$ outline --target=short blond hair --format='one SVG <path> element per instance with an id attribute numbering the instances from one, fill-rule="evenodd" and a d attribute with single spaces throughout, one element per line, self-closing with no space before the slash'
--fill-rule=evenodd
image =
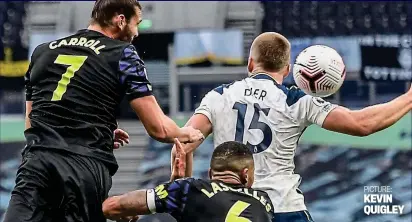
<path id="1" fill-rule="evenodd" d="M 285 67 L 290 63 L 290 54 L 291 46 L 289 41 L 282 35 L 278 33 L 274 32 L 265 32 L 256 37 L 251 46 L 250 55 L 254 61 L 266 71 L 273 72 L 277 72 L 281 70 Z"/>

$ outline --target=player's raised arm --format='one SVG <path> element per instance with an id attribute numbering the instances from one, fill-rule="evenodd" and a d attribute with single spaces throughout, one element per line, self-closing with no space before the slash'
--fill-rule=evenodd
<path id="1" fill-rule="evenodd" d="M 129 101 L 131 106 L 139 117 L 150 136 L 159 141 L 172 143 L 174 138 L 178 138 L 182 142 L 192 142 L 200 140 L 204 137 L 199 131 L 189 127 L 183 128 L 179 128 L 170 118 L 165 115 L 159 106 L 155 98 L 152 94 L 152 87 L 150 82 L 148 81 L 145 67 L 143 62 L 138 55 L 134 46 L 131 45 L 124 49 L 122 56 L 119 63 L 120 76 L 120 80 L 124 87 L 126 92 L 126 96 Z"/>
<path id="2" fill-rule="evenodd" d="M 395 123 L 405 115 L 412 110 L 412 87 L 408 92 L 389 102 L 381 104 L 370 106 L 363 109 L 354 111 L 343 107 L 338 107 L 335 109 L 326 117 L 322 127 L 329 130 L 356 136 L 366 136 L 384 129 L 387 128 Z"/>
<path id="3" fill-rule="evenodd" d="M 138 215 L 144 215 L 154 213 L 168 213 L 177 218 L 183 210 L 189 189 L 191 178 L 186 178 L 188 179 L 174 181 L 169 183 L 162 184 L 153 189 L 145 190 L 137 190 L 118 196 L 109 197 L 103 204 L 103 212 L 106 218 L 113 220 L 119 220 L 132 217 Z"/>
<path id="4" fill-rule="evenodd" d="M 366 136 L 384 129 L 394 124 L 405 115 L 412 110 L 412 88 L 408 92 L 389 102 L 383 104 L 373 105 L 360 110 L 351 110 L 344 107 L 331 104 L 323 100 L 324 99 L 308 96 L 302 98 L 306 111 L 304 120 L 309 123 L 306 125 L 316 124 L 328 130 L 355 136 Z"/>
<path id="5" fill-rule="evenodd" d="M 171 170 L 171 176 L 170 181 L 171 181 L 185 177 L 186 171 L 186 153 L 184 150 L 183 146 L 179 141 L 178 139 L 175 139 L 175 144 L 173 148 L 173 149 L 175 152 L 175 158 L 174 158 Z"/>
<path id="6" fill-rule="evenodd" d="M 200 130 L 200 131 L 204 136 L 205 138 L 211 134 L 213 130 L 213 127 L 211 121 L 213 113 L 212 105 L 217 99 L 215 92 L 211 91 L 203 98 L 201 104 L 196 110 L 194 115 L 188 121 L 185 126 Z M 199 141 L 192 143 L 183 145 L 184 150 L 187 154 L 186 155 L 186 170 L 185 177 L 192 177 L 193 163 L 193 153 L 200 145 L 203 141 Z M 171 169 L 174 169 L 174 165 L 176 156 L 176 146 L 174 146 L 171 153 Z"/>

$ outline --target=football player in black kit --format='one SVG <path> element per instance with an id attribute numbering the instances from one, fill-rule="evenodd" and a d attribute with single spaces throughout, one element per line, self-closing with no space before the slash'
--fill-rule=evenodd
<path id="1" fill-rule="evenodd" d="M 226 142 L 217 146 L 213 153 L 210 165 L 209 176 L 211 180 L 206 180 L 189 178 L 174 180 L 168 183 L 162 184 L 153 189 L 133 191 L 119 196 L 114 196 L 107 199 L 103 205 L 103 209 L 104 213 L 108 219 L 119 221 L 134 221 L 137 219 L 136 215 L 156 213 L 168 213 L 174 217 L 178 222 L 270 222 L 273 215 L 273 207 L 266 193 L 250 188 L 254 180 L 254 168 L 253 155 L 246 145 L 236 142 Z M 184 161 L 185 154 L 182 147 L 177 140 L 176 145 L 177 153 L 180 153 L 180 161 Z M 174 169 L 172 175 L 179 171 L 179 175 L 184 176 L 186 170 L 182 169 Z M 173 166 L 175 167 L 182 165 L 178 163 Z"/>
<path id="2" fill-rule="evenodd" d="M 117 170 L 118 166 L 113 153 L 114 141 L 128 141 L 127 134 L 117 128 L 115 112 L 124 96 L 129 100 L 131 106 L 137 114 L 150 136 L 162 142 L 172 142 L 176 137 L 182 142 L 193 142 L 203 139 L 203 134 L 192 128 L 180 128 L 169 118 L 165 116 L 152 94 L 152 86 L 148 80 L 144 64 L 131 42 L 137 34 L 137 27 L 141 20 L 141 6 L 136 0 L 97 0 L 92 12 L 90 27 L 70 36 L 40 45 L 33 52 L 29 69 L 25 77 L 26 91 L 26 126 L 25 135 L 27 144 L 22 153 L 23 160 L 18 170 L 16 181 L 4 222 L 36 221 L 47 222 L 81 221 L 100 222 L 106 221 L 101 207 L 111 187 L 111 177 Z"/>

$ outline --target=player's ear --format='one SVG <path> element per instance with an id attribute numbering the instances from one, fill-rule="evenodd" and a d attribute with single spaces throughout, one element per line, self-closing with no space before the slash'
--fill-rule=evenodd
<path id="1" fill-rule="evenodd" d="M 248 174 L 249 169 L 247 168 L 243 168 L 245 169 L 242 169 L 239 176 L 240 176 L 240 179 L 241 183 L 245 185 L 248 184 L 249 175 Z"/>
<path id="2" fill-rule="evenodd" d="M 285 73 L 283 74 L 283 78 L 286 78 L 289 74 L 291 70 L 291 64 L 288 64 L 285 70 Z"/>
<path id="3" fill-rule="evenodd" d="M 212 173 L 210 168 L 209 167 L 208 174 L 210 181 L 212 178 Z"/>
<path id="4" fill-rule="evenodd" d="M 251 56 L 248 58 L 248 65 L 247 66 L 249 74 L 250 72 L 251 74 L 254 68 L 254 62 Z"/>
<path id="5" fill-rule="evenodd" d="M 124 14 L 120 14 L 118 15 L 117 16 L 117 24 L 116 22 L 117 27 L 121 29 L 122 31 L 124 28 L 127 24 L 126 18 L 125 18 Z"/>

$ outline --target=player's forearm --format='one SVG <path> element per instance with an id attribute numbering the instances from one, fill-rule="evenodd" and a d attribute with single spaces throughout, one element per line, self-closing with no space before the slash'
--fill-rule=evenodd
<path id="1" fill-rule="evenodd" d="M 103 206 L 103 212 L 106 218 L 111 219 L 117 219 L 123 217 L 149 214 L 150 212 L 147 206 L 146 194 L 146 190 L 136 190 L 119 196 L 115 196 L 111 197 L 104 201 Z"/>
<path id="2" fill-rule="evenodd" d="M 351 111 L 352 115 L 359 124 L 362 129 L 362 134 L 366 136 L 384 129 L 394 124 L 405 115 L 412 110 L 412 97 L 406 94 L 405 94 L 387 103 L 371 106 L 358 111 Z"/>
<path id="3" fill-rule="evenodd" d="M 186 130 L 183 129 L 176 125 L 176 124 L 173 120 L 166 116 L 164 116 L 162 124 L 162 131 L 157 134 L 158 138 L 157 139 L 162 142 L 171 143 L 173 142 L 176 137 L 179 141 L 185 142 L 191 140 L 190 135 L 190 131 Z"/>
<path id="4" fill-rule="evenodd" d="M 174 138 L 178 138 L 178 133 L 180 129 L 173 120 L 172 120 L 168 117 L 164 115 L 161 119 L 162 120 L 158 126 L 152 130 L 148 130 L 149 135 L 160 142 L 168 143 L 172 143 Z"/>
<path id="5" fill-rule="evenodd" d="M 186 154 L 186 166 L 185 173 L 184 177 L 192 177 L 193 165 L 193 152 L 191 152 Z M 174 163 L 175 165 L 176 153 L 176 149 L 175 145 L 172 149 L 171 154 L 171 168 L 172 170 L 175 168 Z M 171 181 L 172 181 L 175 179 L 172 174 Z M 193 143 L 189 144 L 186 144 L 186 146 L 188 145 L 195 144 Z"/>
<path id="6" fill-rule="evenodd" d="M 193 169 L 193 152 L 191 152 L 186 154 L 186 164 L 185 177 L 192 177 Z"/>

